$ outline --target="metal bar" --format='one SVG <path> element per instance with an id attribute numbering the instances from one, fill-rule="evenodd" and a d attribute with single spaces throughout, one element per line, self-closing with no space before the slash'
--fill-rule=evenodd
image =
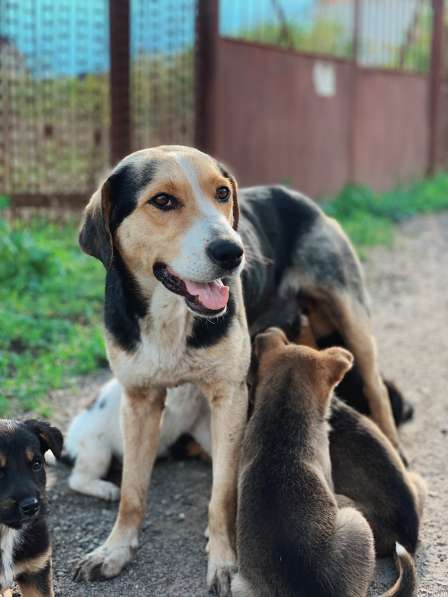
<path id="1" fill-rule="evenodd" d="M 219 0 L 198 0 L 198 7 L 196 23 L 196 46 L 195 69 L 195 145 L 200 149 L 213 155 L 215 147 L 215 128 L 214 123 L 216 115 L 215 109 L 216 103 L 216 79 L 217 45 L 219 34 Z"/>
<path id="2" fill-rule="evenodd" d="M 428 164 L 428 175 L 434 174 L 437 169 L 439 157 L 439 132 L 441 124 L 442 110 L 443 62 L 444 42 L 444 0 L 432 0 L 433 8 L 433 24 L 430 73 L 429 80 L 429 141 Z"/>
<path id="3" fill-rule="evenodd" d="M 357 122 L 358 100 L 358 81 L 360 54 L 362 5 L 362 0 L 353 0 L 353 34 L 352 43 L 353 47 L 352 52 L 351 87 L 351 107 L 350 130 L 348 136 L 348 176 L 350 184 L 356 182 L 356 144 Z"/>
<path id="4" fill-rule="evenodd" d="M 109 8 L 110 30 L 109 34 L 110 54 L 110 87 L 111 117 L 110 140 L 110 156 L 113 165 L 131 151 L 130 90 L 130 0 L 109 0 Z"/>

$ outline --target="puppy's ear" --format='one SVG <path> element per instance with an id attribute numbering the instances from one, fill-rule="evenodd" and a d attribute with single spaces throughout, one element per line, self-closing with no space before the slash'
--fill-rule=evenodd
<path id="1" fill-rule="evenodd" d="M 92 196 L 84 211 L 84 215 L 79 234 L 79 245 L 84 252 L 100 260 L 106 269 L 111 266 L 113 254 L 113 243 L 110 228 L 111 199 L 110 186 L 110 180 L 106 180 L 96 192 Z"/>
<path id="2" fill-rule="evenodd" d="M 256 336 L 254 343 L 254 354 L 258 361 L 267 353 L 277 348 L 279 348 L 288 344 L 287 337 L 281 328 L 271 327 L 264 332 Z"/>
<path id="3" fill-rule="evenodd" d="M 63 444 L 63 437 L 58 428 L 52 426 L 45 422 L 33 419 L 31 419 L 24 422 L 25 426 L 39 438 L 42 453 L 45 454 L 46 451 L 51 450 L 55 457 L 59 458 L 61 455 Z"/>
<path id="4" fill-rule="evenodd" d="M 218 166 L 221 173 L 224 177 L 228 179 L 232 190 L 233 203 L 232 204 L 232 225 L 235 230 L 239 229 L 238 228 L 240 214 L 238 196 L 238 186 L 235 177 L 231 174 L 226 166 L 218 161 Z"/>
<path id="5" fill-rule="evenodd" d="M 341 381 L 346 373 L 352 368 L 354 359 L 352 354 L 346 349 L 339 347 L 333 347 L 322 351 L 321 355 L 325 367 L 327 380 L 331 390 Z"/>

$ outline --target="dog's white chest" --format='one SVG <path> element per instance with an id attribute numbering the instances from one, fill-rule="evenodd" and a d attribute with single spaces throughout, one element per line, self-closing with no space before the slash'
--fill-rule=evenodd
<path id="1" fill-rule="evenodd" d="M 178 297 L 173 297 L 163 288 L 154 292 L 151 305 L 151 312 L 148 321 L 149 325 L 147 331 L 143 323 L 141 341 L 138 350 L 134 353 L 122 352 L 110 360 L 114 372 L 122 385 L 143 385 L 149 381 L 156 384 L 161 384 L 174 381 L 176 374 L 183 377 L 183 370 L 186 366 L 185 360 L 186 352 L 186 338 L 191 328 L 191 318 L 187 314 L 186 308 Z"/>
<path id="2" fill-rule="evenodd" d="M 4 590 L 11 587 L 14 579 L 14 550 L 20 540 L 20 531 L 19 531 L 5 527 L 0 527 L 0 555 L 1 559 L 0 568 L 0 589 Z"/>

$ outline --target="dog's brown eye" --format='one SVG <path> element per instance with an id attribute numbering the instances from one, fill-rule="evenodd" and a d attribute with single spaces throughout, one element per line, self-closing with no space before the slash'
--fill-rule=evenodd
<path id="1" fill-rule="evenodd" d="M 42 463 L 39 461 L 34 461 L 32 464 L 32 468 L 33 472 L 37 472 L 41 470 L 42 468 Z"/>
<path id="2" fill-rule="evenodd" d="M 168 194 L 160 193 L 149 200 L 148 203 L 158 208 L 158 209 L 166 211 L 174 209 L 178 207 L 178 202 L 176 198 Z"/>
<path id="3" fill-rule="evenodd" d="M 228 201 L 230 195 L 230 191 L 228 187 L 222 186 L 223 187 L 218 187 L 216 191 L 216 197 L 218 201 L 224 203 Z"/>

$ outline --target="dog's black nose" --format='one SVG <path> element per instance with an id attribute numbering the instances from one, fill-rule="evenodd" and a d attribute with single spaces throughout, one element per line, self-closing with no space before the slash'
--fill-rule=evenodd
<path id="1" fill-rule="evenodd" d="M 241 262 L 243 254 L 243 248 L 235 242 L 228 240 L 217 240 L 210 243 L 207 248 L 207 253 L 212 261 L 224 269 L 228 270 L 232 270 L 239 266 Z"/>
<path id="2" fill-rule="evenodd" d="M 35 497 L 28 497 L 23 499 L 19 503 L 19 508 L 20 512 L 23 517 L 31 517 L 38 513 L 39 507 L 39 500 Z"/>

